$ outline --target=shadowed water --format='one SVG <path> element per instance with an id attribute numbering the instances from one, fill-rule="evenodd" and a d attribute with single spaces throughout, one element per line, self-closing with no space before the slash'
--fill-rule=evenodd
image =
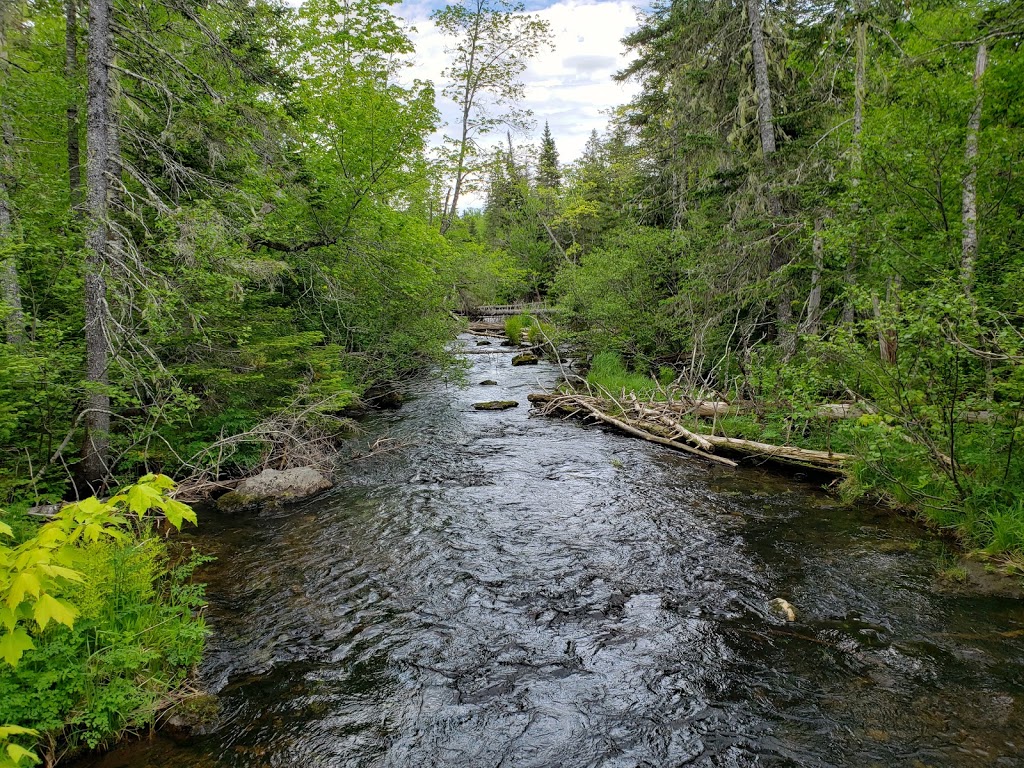
<path id="1" fill-rule="evenodd" d="M 509 354 L 472 354 L 467 386 L 425 383 L 402 411 L 375 419 L 369 430 L 401 440 L 407 447 L 347 465 L 337 492 L 279 513 L 233 518 L 206 513 L 195 542 L 220 559 L 202 573 L 209 586 L 211 638 L 201 678 L 225 708 L 211 733 L 179 742 L 161 736 L 118 750 L 89 766 L 402 766 L 619 768 L 695 766 L 963 766 L 1024 765 L 1024 617 L 1019 600 L 960 594 L 935 586 L 937 545 L 912 524 L 878 509 L 844 506 L 814 488 L 752 469 L 730 470 L 573 422 L 529 417 L 525 394 L 554 383 L 559 370 L 553 365 L 511 368 Z M 780 595 L 798 607 L 799 621 L 788 624 L 770 615 L 767 602 Z M 473 401 L 516 398 L 522 406 L 506 412 L 475 412 Z"/>

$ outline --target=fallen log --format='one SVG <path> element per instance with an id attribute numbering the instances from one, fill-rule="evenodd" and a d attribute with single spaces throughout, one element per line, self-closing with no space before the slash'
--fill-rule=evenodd
<path id="1" fill-rule="evenodd" d="M 799 448 L 791 446 L 781 446 L 753 441 L 714 435 L 701 435 L 716 448 L 734 452 L 745 456 L 766 458 L 786 463 L 792 463 L 829 471 L 841 472 L 845 466 L 855 458 L 853 455 Z"/>
<path id="2" fill-rule="evenodd" d="M 658 436 L 630 423 L 626 420 L 621 420 L 611 416 L 586 402 L 578 399 L 577 404 L 598 420 L 615 427 L 627 433 L 645 440 L 690 453 L 714 462 L 728 466 L 736 467 L 737 463 L 729 459 L 709 453 L 679 442 Z"/>
<path id="3" fill-rule="evenodd" d="M 673 417 L 674 410 L 665 403 L 642 403 L 633 398 L 624 409 L 620 403 L 617 410 L 627 411 L 631 408 L 638 418 L 634 419 L 624 414 L 612 416 L 612 403 L 603 399 L 576 394 L 547 394 L 531 393 L 527 398 L 546 415 L 562 412 L 572 415 L 582 412 L 630 434 L 652 442 L 683 450 L 719 463 L 736 466 L 735 462 L 717 455 L 713 451 L 732 453 L 747 458 L 757 458 L 812 468 L 838 474 L 855 457 L 846 454 L 765 443 L 716 435 L 699 434 L 686 428 Z"/>
<path id="4" fill-rule="evenodd" d="M 640 416 L 652 419 L 668 427 L 675 433 L 670 439 L 675 439 L 679 437 L 683 437 L 688 441 L 695 444 L 704 451 L 711 452 L 714 450 L 714 446 L 702 436 L 687 429 L 677 422 L 667 416 L 639 403 L 635 403 L 635 408 Z"/>

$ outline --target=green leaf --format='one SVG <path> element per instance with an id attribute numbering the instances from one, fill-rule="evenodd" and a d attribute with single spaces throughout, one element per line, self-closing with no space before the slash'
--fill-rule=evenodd
<path id="1" fill-rule="evenodd" d="M 0 534 L 5 535 L 9 537 L 13 537 L 13 529 L 8 525 L 6 523 L 0 522 Z"/>
<path id="2" fill-rule="evenodd" d="M 66 601 L 57 599 L 47 594 L 42 594 L 35 604 L 33 616 L 41 630 L 52 620 L 71 628 L 78 611 Z"/>
<path id="3" fill-rule="evenodd" d="M 141 518 L 154 506 L 160 506 L 164 496 L 156 486 L 140 483 L 129 488 L 126 494 L 130 510 Z"/>
<path id="4" fill-rule="evenodd" d="M 56 578 L 60 578 L 78 583 L 84 583 L 84 576 L 79 572 L 70 568 L 59 566 L 45 564 L 41 564 L 37 567 L 41 572 L 48 576 Z"/>
<path id="5" fill-rule="evenodd" d="M 38 577 L 28 571 L 22 571 L 16 576 L 8 589 L 7 600 L 7 604 L 10 609 L 14 609 L 24 600 L 26 595 L 30 595 L 37 598 L 41 589 L 41 585 Z"/>
<path id="6" fill-rule="evenodd" d="M 0 726 L 0 739 L 7 739 L 11 736 L 21 735 L 32 736 L 39 736 L 38 731 L 33 729 L 15 725 L 6 725 L 4 726 Z"/>
<path id="7" fill-rule="evenodd" d="M 167 520 L 176 528 L 180 530 L 184 520 L 197 526 L 197 518 L 195 512 L 187 505 L 172 499 L 165 499 L 162 504 L 163 510 Z"/>
<path id="8" fill-rule="evenodd" d="M 16 744 L 8 744 L 6 750 L 11 759 L 16 765 L 20 765 L 22 761 L 26 760 L 31 764 L 38 764 L 41 762 L 37 755 L 32 751 L 24 748 Z"/>
<path id="9" fill-rule="evenodd" d="M 11 667 L 15 666 L 25 652 L 34 648 L 34 644 L 26 631 L 23 628 L 19 627 L 10 632 L 0 635 L 0 655 Z"/>

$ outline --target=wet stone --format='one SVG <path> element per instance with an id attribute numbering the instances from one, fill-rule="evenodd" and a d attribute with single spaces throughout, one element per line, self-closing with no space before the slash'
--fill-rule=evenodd
<path id="1" fill-rule="evenodd" d="M 769 604 L 769 610 L 775 615 L 789 622 L 797 621 L 797 612 L 794 606 L 786 600 L 782 598 L 775 598 Z"/>
<path id="2" fill-rule="evenodd" d="M 481 387 L 482 386 L 492 386 L 497 385 L 497 381 L 491 379 L 487 379 L 480 382 Z"/>
<path id="3" fill-rule="evenodd" d="M 473 406 L 475 410 L 505 410 L 517 407 L 520 404 L 516 401 L 487 401 L 483 402 L 474 403 Z"/>
<path id="4" fill-rule="evenodd" d="M 531 365 L 535 365 L 539 362 L 539 358 L 535 355 L 528 353 L 523 353 L 513 357 L 511 364 L 514 366 Z"/>

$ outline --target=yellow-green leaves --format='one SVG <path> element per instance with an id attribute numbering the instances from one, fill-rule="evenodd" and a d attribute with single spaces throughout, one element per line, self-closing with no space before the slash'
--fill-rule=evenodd
<path id="1" fill-rule="evenodd" d="M 83 574 L 71 567 L 84 546 L 105 540 L 117 542 L 127 538 L 131 523 L 125 512 L 129 512 L 140 520 L 154 510 L 159 510 L 174 527 L 180 529 L 184 522 L 196 523 L 196 516 L 189 506 L 168 497 L 175 483 L 167 476 L 150 474 L 106 501 L 92 497 L 64 507 L 55 518 L 41 526 L 36 535 L 14 547 L 0 543 L 0 659 L 13 666 L 18 663 L 24 653 L 34 647 L 27 623 L 34 622 L 40 632 L 53 623 L 71 628 L 79 610 L 59 594 L 71 583 L 81 583 L 84 579 Z M 8 525 L 0 523 L 0 534 L 10 538 L 14 533 Z"/>
<path id="2" fill-rule="evenodd" d="M 21 627 L 17 627 L 12 631 L 8 631 L 0 635 L 0 656 L 5 662 L 11 666 L 15 666 L 25 652 L 35 647 L 29 635 L 25 629 Z"/>
<path id="3" fill-rule="evenodd" d="M 156 474 L 147 474 L 134 485 L 127 488 L 111 498 L 109 505 L 119 508 L 127 506 L 128 510 L 141 519 L 153 509 L 161 511 L 171 525 L 180 530 L 185 521 L 197 524 L 196 514 L 188 506 L 171 498 L 168 494 L 175 486 L 174 482 L 167 476 Z"/>
<path id="4" fill-rule="evenodd" d="M 77 609 L 64 600 L 59 599 L 47 594 L 41 594 L 35 604 L 33 611 L 33 617 L 41 630 L 45 629 L 49 621 L 54 621 L 71 628 L 78 613 Z"/>
<path id="5" fill-rule="evenodd" d="M 38 731 L 32 729 L 14 725 L 0 726 L 0 768 L 20 768 L 26 765 L 34 765 L 41 762 L 35 753 L 15 743 L 10 743 L 9 739 L 13 736 L 25 736 L 34 737 L 38 736 Z"/>

